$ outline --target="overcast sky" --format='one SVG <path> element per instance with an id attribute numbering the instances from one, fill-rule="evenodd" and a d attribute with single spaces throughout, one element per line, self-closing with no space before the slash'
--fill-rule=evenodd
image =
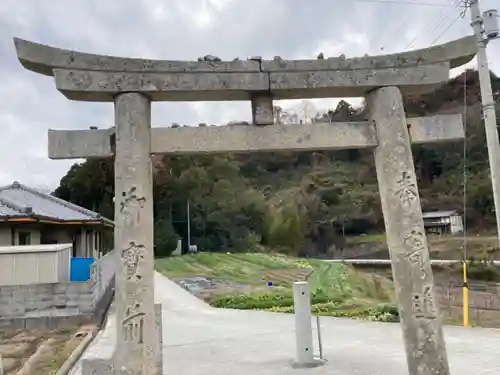
<path id="1" fill-rule="evenodd" d="M 327 57 L 344 54 L 348 57 L 389 53 L 441 43 L 470 34 L 469 16 L 455 20 L 461 10 L 455 7 L 426 6 L 421 4 L 455 4 L 453 0 L 266 0 L 39 0 L 0 0 L 0 186 L 16 180 L 33 187 L 53 190 L 75 160 L 54 161 L 47 158 L 47 129 L 87 129 L 91 124 L 102 128 L 112 126 L 113 106 L 109 103 L 70 102 L 57 91 L 52 78 L 35 74 L 22 68 L 17 59 L 12 40 L 14 36 L 45 44 L 92 53 L 134 57 L 193 60 L 206 54 L 216 55 L 224 60 L 259 55 L 269 59 L 276 55 L 286 58 L 315 58 L 320 51 Z M 250 103 L 153 103 L 153 126 L 165 126 L 173 122 L 184 124 L 212 123 L 217 124 L 250 119 Z M 491 43 L 488 50 L 491 69 L 500 75 L 500 40 Z M 335 107 L 337 100 L 321 100 L 314 103 L 318 110 Z M 481 0 L 482 11 L 499 5 L 498 0 Z M 299 108 L 301 102 L 290 101 L 280 103 L 283 107 Z M 421 5 L 410 5 L 406 1 Z"/>

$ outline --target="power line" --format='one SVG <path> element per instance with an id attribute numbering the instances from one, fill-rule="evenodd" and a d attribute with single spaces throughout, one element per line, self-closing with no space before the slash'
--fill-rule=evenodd
<path id="1" fill-rule="evenodd" d="M 443 24 L 448 19 L 449 15 L 448 13 L 451 8 L 455 9 L 459 7 L 463 0 L 455 0 L 454 3 L 449 5 L 448 9 L 444 9 L 434 18 L 429 21 L 423 29 L 421 33 L 413 38 L 413 40 L 407 45 L 405 49 L 409 49 L 415 46 L 418 41 L 420 40 L 423 35 L 427 34 L 431 34 Z"/>
<path id="2" fill-rule="evenodd" d="M 431 44 L 432 47 L 448 30 L 463 16 L 460 13 L 436 38 Z"/>
<path id="3" fill-rule="evenodd" d="M 441 19 L 445 13 L 445 10 L 442 10 L 437 17 L 433 18 L 424 26 L 424 30 L 428 30 L 429 28 L 433 27 L 433 25 Z M 409 42 L 405 48 L 405 49 L 409 49 L 413 47 L 416 43 L 421 35 L 421 33 L 419 33 Z"/>
<path id="4" fill-rule="evenodd" d="M 453 16 L 455 12 L 448 12 L 448 14 L 445 14 L 442 18 L 438 24 L 434 25 L 434 26 L 429 33 L 429 36 L 433 34 L 434 32 L 439 30 L 441 27 L 446 25 Z M 454 8 L 457 9 L 460 7 L 461 1 L 462 0 L 458 0 L 455 4 Z M 453 19 L 452 24 L 454 24 L 455 20 L 454 21 Z M 441 37 L 442 33 L 441 35 L 437 38 Z M 452 26 L 448 26 L 448 28 L 450 27 Z"/>
<path id="5" fill-rule="evenodd" d="M 436 38 L 431 44 L 431 46 L 435 44 L 460 18 L 465 18 L 466 11 L 468 4 L 466 0 L 462 6 L 462 2 L 460 2 L 460 6 L 461 4 L 463 9 L 459 14 Z"/>
<path id="6" fill-rule="evenodd" d="M 389 34 L 392 41 L 394 35 L 399 35 L 399 33 L 403 31 L 405 27 L 412 19 L 412 14 L 410 13 L 403 21 L 397 29 Z M 382 43 L 380 47 L 380 50 L 384 50 L 387 44 L 388 43 Z M 386 41 L 387 41 L 387 38 L 382 39 Z"/>
<path id="7" fill-rule="evenodd" d="M 420 6 L 437 7 L 450 7 L 450 5 L 448 4 L 436 3 L 430 3 L 418 1 L 408 1 L 388 0 L 353 0 L 353 1 L 358 2 L 379 3 L 384 4 L 388 4 L 409 5 Z"/>
<path id="8" fill-rule="evenodd" d="M 443 9 L 437 17 L 433 19 L 427 24 L 422 33 L 416 36 L 407 48 L 411 48 L 415 46 L 422 36 L 431 34 L 435 31 L 445 23 L 449 16 L 449 9 Z M 462 0 L 455 0 L 452 5 L 455 10 L 460 4 Z"/>

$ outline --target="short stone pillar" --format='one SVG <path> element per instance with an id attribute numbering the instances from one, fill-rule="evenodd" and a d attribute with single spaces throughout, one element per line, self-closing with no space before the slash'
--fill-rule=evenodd
<path id="1" fill-rule="evenodd" d="M 270 125 L 274 123 L 274 113 L 273 100 L 271 95 L 267 94 L 254 95 L 251 99 L 252 113 L 252 120 L 253 124 L 258 125 Z"/>
<path id="2" fill-rule="evenodd" d="M 410 140 L 401 93 L 397 87 L 384 87 L 371 92 L 367 99 L 367 103 L 371 119 L 374 123 L 379 143 L 374 152 L 376 170 L 386 231 L 386 237 L 391 259 L 395 290 L 398 303 L 409 371 L 413 375 L 450 375 L 438 304 L 434 290 L 434 283 L 423 221 Z"/>
<path id="3" fill-rule="evenodd" d="M 295 325 L 296 347 L 296 359 L 294 363 L 294 367 L 314 367 L 322 364 L 325 362 L 314 356 L 314 352 L 311 316 L 311 307 L 309 285 L 307 281 L 293 282 L 293 293 L 294 305 Z"/>

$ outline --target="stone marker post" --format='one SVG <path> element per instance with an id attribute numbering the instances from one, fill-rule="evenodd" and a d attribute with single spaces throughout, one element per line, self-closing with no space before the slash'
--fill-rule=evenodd
<path id="1" fill-rule="evenodd" d="M 379 144 L 374 151 L 376 170 L 386 231 L 387 242 L 390 254 L 395 288 L 399 309 L 409 371 L 410 375 L 450 375 L 440 315 L 434 289 L 434 283 L 425 233 L 409 135 L 401 93 L 397 87 L 384 87 L 369 94 L 367 104 L 377 132 Z"/>

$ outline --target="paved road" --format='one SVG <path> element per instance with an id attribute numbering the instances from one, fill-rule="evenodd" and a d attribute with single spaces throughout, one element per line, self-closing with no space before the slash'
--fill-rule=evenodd
<path id="1" fill-rule="evenodd" d="M 156 273 L 155 280 L 156 301 L 163 303 L 164 325 L 164 374 L 191 375 L 280 374 L 379 375 L 408 375 L 399 324 L 364 322 L 345 319 L 327 318 L 321 319 L 324 353 L 328 361 L 326 365 L 315 369 L 292 369 L 290 365 L 295 353 L 293 326 L 293 315 L 261 312 L 213 309 L 166 278 Z M 486 329 L 466 329 L 459 327 L 446 327 L 445 331 L 452 375 L 498 375 L 500 371 L 500 357 L 497 352 L 500 345 L 500 330 Z M 111 357 L 115 339 L 114 333 L 115 323 L 114 314 L 110 313 L 107 325 L 83 356 L 88 357 Z M 70 375 L 80 375 L 78 365 Z"/>

